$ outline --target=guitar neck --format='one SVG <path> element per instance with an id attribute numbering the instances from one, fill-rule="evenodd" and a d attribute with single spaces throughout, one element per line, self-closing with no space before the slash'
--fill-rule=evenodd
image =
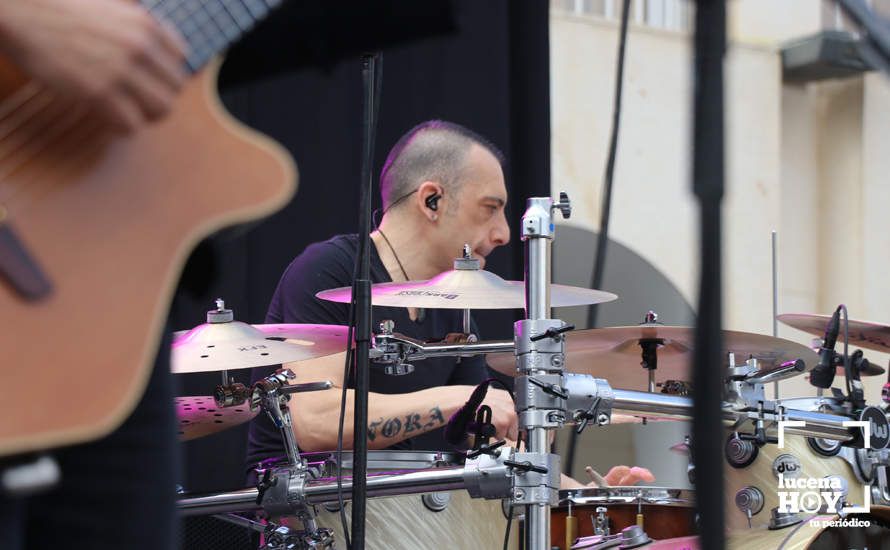
<path id="1" fill-rule="evenodd" d="M 156 17 L 174 26 L 190 46 L 186 65 L 193 73 L 198 71 L 211 59 L 240 38 L 280 4 L 283 0 L 142 0 L 141 4 Z"/>

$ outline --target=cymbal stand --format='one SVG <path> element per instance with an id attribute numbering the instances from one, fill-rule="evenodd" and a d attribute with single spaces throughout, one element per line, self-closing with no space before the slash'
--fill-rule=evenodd
<path id="1" fill-rule="evenodd" d="M 558 209 L 566 219 L 570 216 L 571 207 L 566 193 L 561 193 L 558 203 L 549 197 L 528 198 L 526 211 L 522 217 L 520 236 L 525 245 L 525 287 L 526 319 L 514 323 L 514 343 L 518 375 L 515 382 L 516 406 L 520 429 L 527 434 L 526 452 L 516 452 L 516 461 L 530 464 L 534 469 L 515 471 L 512 500 L 514 506 L 526 506 L 525 549 L 530 550 L 546 550 L 550 548 L 550 508 L 558 504 L 560 473 L 559 456 L 550 452 L 549 432 L 563 426 L 566 419 L 566 400 L 568 395 L 564 388 L 565 331 L 571 329 L 562 320 L 550 318 L 551 244 L 554 234 L 553 211 Z"/>
<path id="2" fill-rule="evenodd" d="M 655 378 L 655 371 L 657 370 L 658 348 L 664 345 L 664 340 L 657 338 L 641 338 L 638 342 L 641 349 L 641 366 L 647 370 L 648 382 L 648 391 L 654 394 L 656 385 Z M 643 324 L 658 324 L 658 316 L 655 312 L 650 310 L 647 313 L 644 318 Z"/>
<path id="3" fill-rule="evenodd" d="M 216 516 L 221 519 L 256 530 L 261 530 L 267 540 L 262 550 L 301 550 L 334 549 L 333 533 L 330 529 L 318 528 L 313 507 L 300 498 L 291 498 L 295 495 L 302 496 L 302 488 L 312 476 L 306 461 L 301 457 L 294 432 L 289 407 L 290 395 L 296 393 L 329 389 L 333 384 L 329 381 L 300 384 L 289 384 L 297 376 L 289 369 L 280 369 L 271 375 L 256 382 L 248 393 L 242 384 L 223 385 L 217 388 L 215 396 L 219 406 L 230 406 L 242 403 L 249 399 L 251 409 L 262 408 L 281 432 L 288 460 L 286 466 L 264 472 L 257 487 L 257 502 L 273 515 L 287 515 L 297 517 L 303 525 L 303 530 L 295 530 L 288 526 L 275 524 L 263 525 L 239 516 Z"/>

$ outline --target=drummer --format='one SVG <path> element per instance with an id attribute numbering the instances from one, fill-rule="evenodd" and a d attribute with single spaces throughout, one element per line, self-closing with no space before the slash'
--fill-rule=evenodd
<path id="1" fill-rule="evenodd" d="M 379 178 L 384 211 L 378 228 L 371 233 L 370 268 L 372 283 L 424 280 L 451 269 L 454 258 L 466 242 L 484 267 L 486 256 L 511 238 L 504 210 L 508 199 L 502 168 L 504 156 L 486 139 L 461 125 L 435 120 L 420 124 L 405 134 L 390 151 Z M 444 440 L 442 427 L 467 400 L 475 386 L 489 376 L 483 355 L 471 358 L 431 358 L 414 363 L 414 372 L 393 377 L 372 366 L 370 373 L 368 408 L 368 444 L 370 449 L 453 450 Z M 359 241 L 358 235 L 341 235 L 308 246 L 286 269 L 274 294 L 266 318 L 266 323 L 348 324 L 348 305 L 319 300 L 315 296 L 318 291 L 351 285 Z M 295 434 L 302 452 L 325 451 L 336 449 L 345 356 L 341 354 L 304 362 L 294 369 L 299 383 L 329 380 L 335 385 L 332 390 L 304 393 L 290 401 Z M 463 331 L 461 310 L 374 307 L 372 327 L 384 319 L 393 319 L 398 332 L 425 342 Z M 248 464 L 282 454 L 283 447 L 277 428 L 262 414 L 251 425 L 248 453 Z M 490 407 L 498 438 L 516 441 L 518 437 L 517 415 L 509 392 L 491 387 L 484 403 Z M 605 476 L 610 485 L 624 485 L 655 480 L 647 469 L 616 466 Z M 353 390 L 348 390 L 343 447 L 351 447 Z M 254 369 L 254 380 L 270 374 L 273 369 Z M 582 485 L 564 476 L 563 487 L 577 487 Z"/>

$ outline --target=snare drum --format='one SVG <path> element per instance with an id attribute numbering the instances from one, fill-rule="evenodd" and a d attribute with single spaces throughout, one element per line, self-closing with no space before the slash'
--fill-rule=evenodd
<path id="1" fill-rule="evenodd" d="M 367 502 L 366 521 L 366 547 L 370 550 L 409 550 L 443 548 L 459 550 L 475 550 L 485 548 L 502 548 L 507 520 L 500 500 L 473 499 L 465 490 L 445 492 L 369 498 Z M 399 471 L 458 466 L 462 464 L 463 456 L 453 453 L 410 451 L 368 451 L 368 471 L 370 476 Z M 319 526 L 332 529 L 338 546 L 342 548 L 344 539 L 338 509 L 335 505 L 319 506 L 317 520 Z M 335 453 L 315 453 L 303 455 L 312 464 L 320 468 L 323 476 L 332 477 L 336 475 Z M 348 473 L 352 465 L 352 452 L 343 452 L 343 470 Z M 516 521 L 511 536 L 511 548 L 517 548 Z M 343 495 L 348 499 L 350 495 L 348 491 Z M 347 502 L 347 517 L 350 508 Z"/>
<path id="2" fill-rule="evenodd" d="M 651 540 L 658 540 L 689 536 L 694 534 L 694 492 L 682 488 L 632 487 L 588 488 L 559 491 L 560 506 L 553 509 L 551 516 L 551 546 L 565 546 L 567 507 L 571 503 L 572 513 L 577 519 L 578 537 L 592 536 L 598 520 L 608 523 L 610 534 L 616 534 L 626 527 L 636 524 L 638 511 L 643 515 L 643 528 Z"/>

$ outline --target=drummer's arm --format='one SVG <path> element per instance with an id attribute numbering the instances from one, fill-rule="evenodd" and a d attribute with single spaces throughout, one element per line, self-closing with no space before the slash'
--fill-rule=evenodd
<path id="1" fill-rule="evenodd" d="M 401 441 L 444 426 L 448 420 L 467 400 L 475 387 L 457 385 L 436 387 L 403 394 L 391 394 L 369 393 L 368 406 L 368 445 L 370 449 L 384 449 Z M 294 394 L 290 401 L 294 430 L 299 447 L 306 452 L 336 449 L 345 353 L 322 358 L 291 365 L 291 369 L 297 374 L 296 383 L 330 380 L 335 386 L 329 390 Z M 515 423 L 515 414 L 509 409 L 513 406 L 505 392 L 493 391 L 485 404 L 494 404 L 493 409 L 503 411 L 498 417 L 511 413 L 513 418 L 498 423 L 503 424 Z M 352 448 L 354 389 L 347 391 L 343 448 Z"/>

